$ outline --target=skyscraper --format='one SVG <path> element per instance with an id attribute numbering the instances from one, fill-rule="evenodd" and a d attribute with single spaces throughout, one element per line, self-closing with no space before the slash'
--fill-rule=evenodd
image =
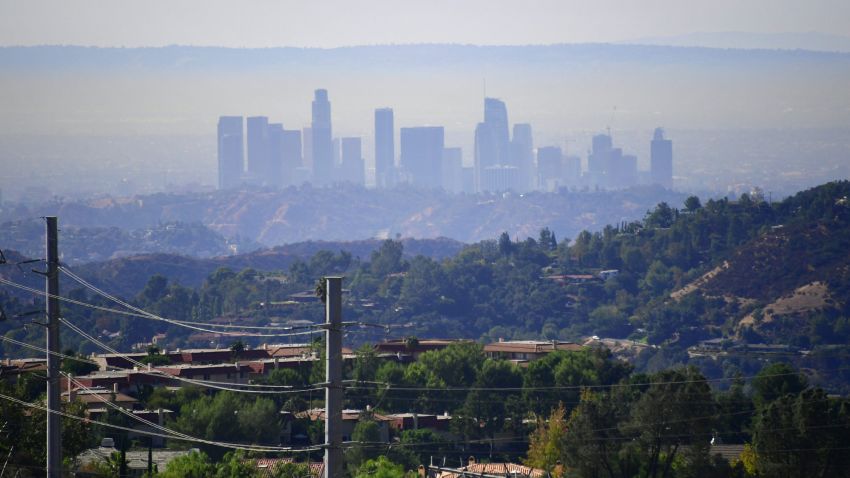
<path id="1" fill-rule="evenodd" d="M 289 130 L 283 129 L 281 138 L 282 170 L 283 174 L 282 185 L 298 185 L 296 171 L 303 166 L 302 151 L 302 142 L 301 131 L 297 130 Z"/>
<path id="2" fill-rule="evenodd" d="M 537 153 L 537 167 L 539 188 L 544 191 L 556 191 L 560 184 L 563 174 L 562 170 L 563 154 L 560 147 L 550 146 L 538 148 Z"/>
<path id="3" fill-rule="evenodd" d="M 361 138 L 357 137 L 345 137 L 341 139 L 341 155 L 340 176 L 343 181 L 351 182 L 361 186 L 365 186 L 365 166 L 361 150 Z"/>
<path id="4" fill-rule="evenodd" d="M 257 176 L 257 183 L 268 186 L 281 187 L 284 182 L 284 158 L 283 143 L 284 129 L 282 124 L 278 123 L 269 123 L 267 130 L 267 155 L 266 164 L 260 170 L 255 172 Z"/>
<path id="5" fill-rule="evenodd" d="M 243 116 L 221 116 L 218 123 L 217 134 L 218 172 L 218 189 L 231 189 L 239 186 L 244 168 L 244 161 L 243 150 L 244 146 L 243 133 Z"/>
<path id="6" fill-rule="evenodd" d="M 314 99 L 312 103 L 312 121 L 311 125 L 312 141 L 313 177 L 314 185 L 326 185 L 332 182 L 334 168 L 331 117 L 331 105 L 328 99 L 327 89 L 316 89 L 314 95 Z"/>
<path id="7" fill-rule="evenodd" d="M 671 189 L 673 185 L 673 156 L 672 141 L 664 138 L 664 132 L 662 128 L 656 128 L 651 143 L 650 174 L 652 183 L 660 185 L 667 189 Z"/>
<path id="8" fill-rule="evenodd" d="M 613 144 L 611 136 L 607 134 L 598 134 L 592 137 L 592 147 L 588 157 L 588 184 L 593 187 L 597 187 L 604 188 L 608 187 L 608 180 L 609 168 L 611 164 L 611 157 L 613 153 Z"/>
<path id="9" fill-rule="evenodd" d="M 479 191 L 483 190 L 481 176 L 483 170 L 489 167 L 499 165 L 510 165 L 510 141 L 507 110 L 504 102 L 494 98 L 484 98 L 484 122 L 478 124 L 475 133 L 475 152 L 474 163 L 476 175 L 476 185 Z"/>
<path id="10" fill-rule="evenodd" d="M 249 182 L 256 184 L 262 184 L 270 177 L 270 160 L 271 154 L 269 146 L 268 127 L 268 118 L 264 116 L 247 117 L 247 175 Z"/>
<path id="11" fill-rule="evenodd" d="M 452 148 L 444 148 L 442 159 L 442 187 L 447 191 L 456 193 L 463 192 L 463 170 L 462 149 L 457 146 Z"/>
<path id="12" fill-rule="evenodd" d="M 401 141 L 401 150 L 400 165 L 411 184 L 425 188 L 440 188 L 442 180 L 442 161 L 444 145 L 444 127 L 410 127 L 401 129 L 400 137 Z"/>
<path id="13" fill-rule="evenodd" d="M 394 145 L 394 114 L 392 108 L 381 108 L 375 110 L 375 130 L 374 134 L 375 146 L 375 175 L 376 187 L 381 188 L 393 187 L 394 183 L 394 176 L 395 164 L 394 156 L 395 152 Z"/>
<path id="14" fill-rule="evenodd" d="M 523 124 L 514 124 L 511 145 L 511 164 L 517 168 L 517 190 L 520 192 L 525 192 L 535 188 L 534 156 L 533 145 L 532 129 L 530 124 L 525 123 Z"/>
<path id="15" fill-rule="evenodd" d="M 485 98 L 484 122 L 492 127 L 498 153 L 496 160 L 496 164 L 508 165 L 510 161 L 509 156 L 509 149 L 510 137 L 508 117 L 505 102 L 494 98 Z"/>

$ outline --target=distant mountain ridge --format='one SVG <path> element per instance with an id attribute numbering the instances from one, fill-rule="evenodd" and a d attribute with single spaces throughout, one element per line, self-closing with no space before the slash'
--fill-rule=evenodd
<path id="1" fill-rule="evenodd" d="M 584 229 L 594 230 L 609 224 L 638 218 L 660 201 L 678 204 L 684 200 L 684 194 L 655 187 L 642 187 L 619 191 L 575 192 L 487 195 L 467 195 L 400 187 L 388 190 L 370 190 L 348 184 L 331 188 L 293 187 L 282 190 L 219 191 L 207 193 L 165 194 L 94 199 L 85 201 L 56 201 L 38 206 L 21 206 L 0 212 L 0 221 L 11 221 L 46 215 L 58 216 L 62 225 L 79 228 L 118 228 L 128 230 L 158 228 L 167 223 L 199 223 L 227 239 L 243 243 L 255 242 L 268 247 L 316 240 L 339 241 L 400 236 L 421 239 L 445 237 L 468 243 L 493 238 L 506 231 L 514 237 L 536 236 L 541 228 L 548 227 L 560 237 L 573 237 Z M 173 250 L 143 249 L 139 251 L 180 252 Z"/>
<path id="2" fill-rule="evenodd" d="M 832 52 L 850 52 L 850 36 L 810 32 L 763 33 L 735 31 L 725 32 L 697 32 L 673 36 L 640 38 L 619 43 L 626 44 L 633 44 L 684 47 L 696 47 L 730 49 L 802 50 Z"/>

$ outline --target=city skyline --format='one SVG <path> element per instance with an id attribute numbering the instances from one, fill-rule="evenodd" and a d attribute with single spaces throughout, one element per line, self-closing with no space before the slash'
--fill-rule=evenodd
<path id="1" fill-rule="evenodd" d="M 267 116 L 247 117 L 245 133 L 241 130 L 242 117 L 220 116 L 218 130 L 218 189 L 252 186 L 283 187 L 310 183 L 318 187 L 343 182 L 369 187 L 388 188 L 398 185 L 409 185 L 421 188 L 470 193 L 554 191 L 560 188 L 625 189 L 639 185 L 655 184 L 671 190 L 674 186 L 672 141 L 665 138 L 663 128 L 656 127 L 650 142 L 649 169 L 639 170 L 637 155 L 624 153 L 622 147 L 615 147 L 610 130 L 593 136 L 584 169 L 581 156 L 565 153 L 559 145 L 534 144 L 532 124 L 526 123 L 510 124 L 507 103 L 499 98 L 485 97 L 483 103 L 483 121 L 475 126 L 471 166 L 465 163 L 462 146 L 447 144 L 444 126 L 401 126 L 398 130 L 400 149 L 396 157 L 394 111 L 391 107 L 374 108 L 373 160 L 369 168 L 362 149 L 363 136 L 334 136 L 332 132 L 333 119 L 327 89 L 315 89 L 312 103 L 313 121 L 301 130 L 285 131 L 282 123 L 270 123 Z M 244 148 L 246 160 L 240 169 L 237 148 Z M 309 138 L 309 148 L 302 148 L 301 138 Z M 243 133 L 248 137 L 246 145 L 240 143 Z M 323 144 L 317 156 L 315 144 Z"/>

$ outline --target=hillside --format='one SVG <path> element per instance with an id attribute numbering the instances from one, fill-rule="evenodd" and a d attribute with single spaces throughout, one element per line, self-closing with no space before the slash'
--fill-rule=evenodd
<path id="1" fill-rule="evenodd" d="M 309 241 L 253 251 L 249 253 L 209 258 L 198 258 L 182 255 L 158 253 L 136 255 L 82 265 L 75 269 L 95 283 L 109 288 L 120 295 L 129 297 L 141 290 L 153 274 L 166 276 L 170 281 L 190 287 L 200 287 L 205 278 L 220 268 L 229 268 L 237 271 L 249 268 L 267 272 L 285 271 L 298 260 L 307 260 L 320 251 L 347 252 L 355 259 L 366 258 L 381 245 L 382 241 L 374 239 L 355 241 Z M 405 239 L 401 241 L 407 257 L 422 255 L 438 260 L 455 255 L 464 247 L 460 242 L 444 238 L 431 239 Z"/>
<path id="2" fill-rule="evenodd" d="M 126 249 L 136 248 L 137 252 L 169 252 L 168 245 L 176 253 L 205 256 L 199 252 L 220 250 L 230 244 L 249 248 L 256 243 L 269 247 L 307 241 L 348 241 L 367 238 L 410 237 L 421 239 L 445 237 L 468 243 L 493 238 L 505 231 L 518 238 L 536 234 L 542 227 L 549 227 L 560 237 L 574 237 L 583 229 L 596 230 L 607 224 L 638 218 L 660 201 L 679 203 L 685 199 L 683 194 L 652 187 L 644 187 L 612 192 L 574 192 L 486 195 L 461 195 L 403 187 L 390 190 L 369 190 L 348 185 L 340 185 L 331 188 L 293 187 L 284 190 L 219 191 L 208 193 L 158 194 L 129 197 L 110 197 L 87 200 L 55 201 L 37 206 L 8 207 L 0 211 L 0 220 L 13 221 L 46 215 L 58 215 L 61 227 L 87 231 L 111 231 L 113 235 L 128 234 L 120 231 L 151 231 L 164 247 L 147 247 L 151 241 L 125 239 Z M 175 224 L 200 224 L 206 229 L 196 227 L 199 240 L 178 243 L 165 240 L 166 225 Z M 28 237 L 31 248 L 40 245 L 31 234 L 22 239 L 14 237 L 14 230 L 0 235 L 0 239 L 21 243 Z M 98 254 L 99 236 L 77 252 L 87 262 L 87 254 Z"/>

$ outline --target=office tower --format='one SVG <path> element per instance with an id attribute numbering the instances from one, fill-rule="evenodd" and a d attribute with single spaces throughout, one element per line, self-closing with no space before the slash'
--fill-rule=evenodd
<path id="1" fill-rule="evenodd" d="M 244 168 L 243 149 L 244 145 L 243 138 L 243 118 L 239 116 L 221 116 L 218 121 L 217 136 L 218 171 L 218 189 L 231 189 L 240 185 Z"/>
<path id="2" fill-rule="evenodd" d="M 510 142 L 507 110 L 504 102 L 493 98 L 485 98 L 484 105 L 484 122 L 478 124 L 475 133 L 475 142 L 474 163 L 476 174 L 476 187 L 480 192 L 482 190 L 481 174 L 483 170 L 489 167 L 499 165 L 510 165 Z"/>
<path id="3" fill-rule="evenodd" d="M 563 180 L 562 185 L 568 187 L 575 187 L 579 185 L 581 181 L 581 172 L 582 174 L 581 160 L 580 156 L 571 155 L 564 157 L 562 169 Z"/>
<path id="4" fill-rule="evenodd" d="M 270 177 L 270 155 L 268 132 L 268 118 L 263 116 L 247 117 L 247 178 L 250 183 L 257 184 L 262 184 L 264 180 Z"/>
<path id="5" fill-rule="evenodd" d="M 302 137 L 303 159 L 303 167 L 307 168 L 308 170 L 312 171 L 313 166 L 312 127 L 307 126 L 302 129 Z"/>
<path id="6" fill-rule="evenodd" d="M 664 130 L 656 127 L 651 144 L 650 172 L 652 183 L 660 185 L 667 189 L 672 189 L 673 183 L 673 156 L 672 141 L 664 138 Z"/>
<path id="7" fill-rule="evenodd" d="M 508 117 L 505 103 L 500 100 L 493 98 L 485 98 L 484 122 L 492 127 L 498 153 L 496 164 L 509 164 L 509 144 L 510 142 Z"/>
<path id="8" fill-rule="evenodd" d="M 623 189 L 631 187 L 637 184 L 637 157 L 634 155 L 628 155 L 623 153 L 621 148 L 611 148 L 609 156 L 609 163 L 606 167 L 607 175 L 607 183 L 608 187 L 616 189 Z"/>
<path id="9" fill-rule="evenodd" d="M 444 148 L 442 159 L 442 186 L 446 191 L 456 193 L 463 192 L 463 172 L 462 149 L 458 147 Z"/>
<path id="10" fill-rule="evenodd" d="M 282 157 L 282 185 L 295 185 L 300 184 L 296 179 L 296 170 L 302 167 L 302 142 L 301 131 L 297 130 L 288 130 L 284 129 L 281 134 L 281 146 L 280 146 Z"/>
<path id="11" fill-rule="evenodd" d="M 284 129 L 282 124 L 278 123 L 269 123 L 267 129 L 267 155 L 266 162 L 260 171 L 256 171 L 256 182 L 259 184 L 276 187 L 283 186 L 285 177 L 284 170 L 284 158 L 283 143 Z"/>
<path id="12" fill-rule="evenodd" d="M 612 149 L 613 151 L 611 135 L 605 134 L 599 134 L 592 137 L 592 148 L 588 156 L 588 170 L 587 172 L 589 185 L 595 187 L 608 188 L 608 169 L 611 163 Z"/>
<path id="13" fill-rule="evenodd" d="M 560 185 L 562 175 L 562 158 L 563 154 L 560 147 L 549 146 L 538 148 L 537 153 L 537 167 L 539 188 L 544 191 L 556 191 Z"/>
<path id="14" fill-rule="evenodd" d="M 331 107 L 326 89 L 316 89 L 314 95 L 314 99 L 312 103 L 312 114 L 311 133 L 312 139 L 313 181 L 316 186 L 326 185 L 332 183 L 334 167 L 332 131 L 331 120 Z"/>
<path id="15" fill-rule="evenodd" d="M 424 188 L 440 188 L 442 179 L 442 157 L 444 146 L 444 127 L 409 127 L 402 128 L 400 133 L 401 145 L 400 165 L 410 183 L 416 186 Z"/>
<path id="16" fill-rule="evenodd" d="M 365 186 L 365 164 L 362 157 L 361 144 L 361 138 L 357 137 L 347 137 L 341 139 L 341 152 L 340 179 L 343 181 L 351 182 L 360 186 Z"/>
<path id="17" fill-rule="evenodd" d="M 470 167 L 464 166 L 462 169 L 462 191 L 467 194 L 471 194 L 475 193 L 475 180 L 474 167 Z"/>
<path id="18" fill-rule="evenodd" d="M 517 191 L 519 183 L 519 170 L 516 166 L 502 165 L 495 165 L 485 168 L 482 172 L 482 191 L 495 192 Z"/>
<path id="19" fill-rule="evenodd" d="M 381 108 L 375 110 L 374 140 L 375 142 L 375 183 L 377 188 L 385 188 L 394 186 L 395 155 L 394 142 L 394 114 L 392 108 Z"/>
<path id="20" fill-rule="evenodd" d="M 531 124 L 514 124 L 511 145 L 511 165 L 518 167 L 518 181 L 517 190 L 520 192 L 525 192 L 535 188 L 535 182 L 533 141 Z"/>

